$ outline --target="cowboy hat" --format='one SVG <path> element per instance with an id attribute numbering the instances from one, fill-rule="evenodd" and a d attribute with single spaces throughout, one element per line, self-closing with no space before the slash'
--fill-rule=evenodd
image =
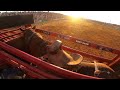
<path id="1" fill-rule="evenodd" d="M 51 54 L 57 54 L 57 53 L 60 49 L 66 58 L 67 57 L 69 60 L 70 61 L 67 63 L 65 64 L 70 65 L 77 65 L 81 63 L 83 59 L 83 57 L 79 54 L 74 53 L 72 54 L 71 55 L 66 52 L 67 51 L 62 50 L 61 45 L 62 47 L 62 41 L 58 40 L 56 40 L 53 44 L 49 45 L 49 46 L 48 50 L 49 48 L 48 52 Z"/>
<path id="2" fill-rule="evenodd" d="M 72 59 L 73 57 L 72 61 L 70 61 L 66 64 L 69 65 L 77 65 L 81 63 L 83 59 L 83 56 L 79 54 L 74 53 L 72 54 L 71 55 Z"/>
<path id="3" fill-rule="evenodd" d="M 47 46 L 48 50 L 49 53 L 54 54 L 58 52 L 58 50 L 60 50 L 62 45 L 62 41 L 58 40 L 55 41 L 55 42 L 50 45 Z"/>

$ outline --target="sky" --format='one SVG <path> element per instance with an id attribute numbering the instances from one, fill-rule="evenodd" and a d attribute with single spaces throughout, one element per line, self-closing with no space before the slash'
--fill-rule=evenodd
<path id="1" fill-rule="evenodd" d="M 90 19 L 104 22 L 115 24 L 120 25 L 120 11 L 49 11 L 52 12 L 59 13 L 67 15 L 78 18 L 79 17 Z"/>
<path id="2" fill-rule="evenodd" d="M 60 13 L 71 16 L 76 17 L 81 17 L 94 20 L 105 22 L 115 24 L 120 25 L 120 11 L 51 11 L 53 12 Z"/>

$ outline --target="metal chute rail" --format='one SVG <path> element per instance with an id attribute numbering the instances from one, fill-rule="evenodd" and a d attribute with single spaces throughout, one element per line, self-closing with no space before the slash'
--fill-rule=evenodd
<path id="1" fill-rule="evenodd" d="M 64 69 L 48 63 L 35 57 L 24 52 L 13 47 L 6 44 L 7 43 L 0 42 L 0 47 L 8 52 L 21 58 L 32 63 L 45 69 L 50 71 L 55 72 L 54 75 L 56 74 L 56 76 L 59 75 L 59 79 L 61 76 L 61 78 L 76 79 L 100 79 L 95 77 L 94 77 L 81 74 L 80 74 L 67 70 Z M 9 60 L 7 59 L 11 60 L 11 59 L 16 62 L 18 63 L 19 66 L 20 64 L 24 66 L 24 64 L 19 62 L 21 61 L 19 60 L 14 59 L 9 56 L 5 56 L 5 54 L 1 52 L 0 53 L 1 56 L 0 57 L 5 60 Z M 55 79 L 55 75 L 54 77 L 49 75 L 49 77 L 47 77 L 45 78 L 50 78 Z M 48 76 L 48 73 L 41 74 L 44 76 L 47 75 Z M 27 66 L 30 68 L 30 65 Z M 41 75 L 40 72 L 39 74 Z M 37 72 L 38 74 L 38 71 Z"/>
<path id="2" fill-rule="evenodd" d="M 77 38 L 71 37 L 73 36 L 68 36 L 53 32 L 45 30 L 37 29 L 35 29 L 36 31 L 44 34 L 50 36 L 52 36 L 64 39 L 69 41 L 73 41 L 72 42 L 80 44 L 85 45 L 89 47 L 101 50 L 109 52 L 116 54 L 116 56 L 111 60 L 105 58 L 99 57 L 95 55 L 90 54 L 76 50 L 65 46 L 63 46 L 64 49 L 72 52 L 81 54 L 82 55 L 87 57 L 91 57 L 96 59 L 100 61 L 101 62 L 108 62 L 108 65 L 111 66 L 115 65 L 116 63 L 120 61 L 120 50 L 115 49 L 105 46 L 93 43 L 89 42 L 90 41 L 81 40 Z"/>
<path id="3" fill-rule="evenodd" d="M 26 71 L 28 74 L 29 75 L 33 75 L 30 77 L 39 78 L 51 78 L 55 79 L 60 78 L 77 79 L 101 79 L 96 77 L 95 77 L 81 74 L 67 70 L 51 64 L 44 61 L 31 55 L 9 45 L 6 43 L 17 38 L 21 37 L 24 34 L 21 34 L 24 30 L 21 31 L 21 27 L 19 28 L 17 28 L 12 31 L 11 30 L 9 31 L 10 30 L 3 32 L 2 32 L 0 36 L 3 36 L 0 39 L 1 40 L 0 43 L 0 48 L 1 48 L 0 52 L 0 56 L 2 61 L 7 61 L 7 63 L 11 64 L 13 66 L 21 68 L 21 66 L 23 66 L 22 69 Z M 24 60 L 34 64 L 43 69 L 41 69 L 32 68 L 32 67 L 24 62 L 23 62 L 18 59 L 24 59 Z M 48 73 L 43 70 L 44 69 L 53 72 L 50 74 Z M 17 57 L 19 58 L 16 58 Z M 32 72 L 29 72 L 30 71 Z M 31 73 L 33 74 L 30 74 Z"/>
<path id="4" fill-rule="evenodd" d="M 23 37 L 24 32 L 27 28 L 31 28 L 35 30 L 37 32 L 42 33 L 49 36 L 54 36 L 60 38 L 80 44 L 93 48 L 102 50 L 116 54 L 116 56 L 111 60 L 91 54 L 86 53 L 63 45 L 63 47 L 62 45 L 63 50 L 68 51 L 73 53 L 77 53 L 89 58 L 90 57 L 94 58 L 95 59 L 100 61 L 101 62 L 107 62 L 110 67 L 114 65 L 120 61 L 120 50 L 119 50 L 104 46 L 89 42 L 90 41 L 81 40 L 77 38 L 71 37 L 73 36 L 68 36 L 45 30 L 37 29 L 31 25 L 33 22 L 31 18 L 29 24 L 26 20 L 26 24 L 24 23 L 20 23 L 22 24 L 17 25 L 17 27 L 11 28 L 9 28 L 14 26 L 9 25 L 4 27 L 0 27 L 3 29 L 0 29 L 0 67 L 6 65 L 4 64 L 9 64 L 14 67 L 18 67 L 25 71 L 27 75 L 33 78 L 44 79 L 59 79 L 63 78 L 72 79 L 101 79 L 103 78 L 99 78 L 92 76 L 90 76 L 78 73 L 68 70 L 64 69 L 49 63 L 42 60 L 27 53 L 18 48 L 14 47 L 8 43 L 14 40 L 16 40 Z M 37 68 L 29 64 L 31 63 L 37 66 Z M 14 42 L 13 44 L 15 44 Z"/>

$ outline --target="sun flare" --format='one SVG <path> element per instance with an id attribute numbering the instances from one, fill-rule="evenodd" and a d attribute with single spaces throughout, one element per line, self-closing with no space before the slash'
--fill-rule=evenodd
<path id="1" fill-rule="evenodd" d="M 119 18 L 120 14 L 120 11 L 52 11 L 58 13 L 59 13 L 70 16 L 71 18 L 75 20 L 79 18 L 83 18 L 95 20 L 109 23 L 116 24 L 120 25 L 120 16 Z"/>
<path id="2" fill-rule="evenodd" d="M 73 15 L 75 14 L 69 16 L 72 22 L 76 22 L 82 19 L 84 17 L 77 15 Z"/>
<path id="3" fill-rule="evenodd" d="M 80 13 L 76 11 L 73 11 L 69 12 L 63 12 L 67 15 L 68 15 L 72 22 L 76 22 L 84 18 L 84 16 Z"/>
<path id="4" fill-rule="evenodd" d="M 76 19 L 83 18 L 83 16 L 76 12 L 70 12 L 69 15 L 71 18 Z"/>
<path id="5" fill-rule="evenodd" d="M 77 18 L 75 19 L 80 18 L 81 18 L 81 16 L 76 14 L 71 14 L 70 17 L 73 18 Z"/>

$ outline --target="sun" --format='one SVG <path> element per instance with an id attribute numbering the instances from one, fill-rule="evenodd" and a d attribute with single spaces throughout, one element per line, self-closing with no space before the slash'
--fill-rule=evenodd
<path id="1" fill-rule="evenodd" d="M 84 18 L 84 12 L 82 11 L 50 11 L 53 12 L 59 13 L 69 16 L 72 20 L 76 20 L 80 18 Z M 87 15 L 88 15 L 88 14 L 87 13 Z"/>
<path id="2" fill-rule="evenodd" d="M 73 22 L 76 22 L 84 18 L 82 14 L 80 12 L 72 11 L 70 12 L 63 12 L 67 14 L 65 15 L 68 15 L 70 20 Z"/>
<path id="3" fill-rule="evenodd" d="M 77 18 L 75 19 L 82 17 L 77 14 L 71 14 L 70 17 L 75 18 Z"/>
<path id="4" fill-rule="evenodd" d="M 69 15 L 71 18 L 78 19 L 84 17 L 78 13 L 74 12 L 70 12 L 72 13 L 69 13 Z"/>
<path id="5" fill-rule="evenodd" d="M 70 14 L 69 15 L 69 19 L 70 17 L 71 21 L 76 22 L 82 19 L 83 18 L 85 18 L 80 15 L 81 14 L 72 13 Z"/>

